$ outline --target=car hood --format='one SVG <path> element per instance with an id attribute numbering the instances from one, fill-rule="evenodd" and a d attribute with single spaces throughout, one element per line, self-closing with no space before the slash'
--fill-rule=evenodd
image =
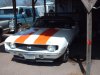
<path id="1" fill-rule="evenodd" d="M 74 33 L 73 29 L 65 29 L 51 28 L 45 28 L 37 29 L 31 28 L 31 29 L 24 31 L 16 33 L 16 34 L 9 37 L 4 41 L 7 42 L 17 43 L 24 44 L 28 44 L 43 45 L 60 45 L 62 43 L 66 43 L 64 42 L 68 43 L 71 39 L 74 34 L 73 31 Z"/>

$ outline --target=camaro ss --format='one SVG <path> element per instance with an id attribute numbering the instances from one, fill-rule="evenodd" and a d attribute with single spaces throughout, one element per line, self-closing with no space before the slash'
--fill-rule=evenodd
<path id="1" fill-rule="evenodd" d="M 68 47 L 72 41 L 75 37 L 75 36 L 78 32 L 78 27 L 76 26 L 75 25 L 73 20 L 71 19 L 73 18 L 61 16 L 54 17 L 56 16 L 45 16 L 47 17 L 42 17 L 37 19 L 32 28 L 23 30 L 14 34 L 14 35 L 9 36 L 5 41 L 4 46 L 5 44 L 5 49 L 8 53 L 9 52 L 15 56 L 17 56 L 27 60 L 27 59 L 38 60 L 44 60 L 48 61 L 58 59 L 60 59 L 65 62 L 69 59 L 68 58 L 69 51 Z"/>

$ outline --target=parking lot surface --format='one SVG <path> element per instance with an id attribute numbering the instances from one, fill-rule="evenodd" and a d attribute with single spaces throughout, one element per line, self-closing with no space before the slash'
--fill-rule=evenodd
<path id="1" fill-rule="evenodd" d="M 34 62 L 32 63 L 33 62 L 18 61 L 12 61 L 12 55 L 11 55 L 7 53 L 0 53 L 0 75 L 73 75 L 74 74 L 75 75 L 80 74 L 78 75 L 82 75 L 79 67 L 77 63 L 68 62 L 66 63 L 41 63 L 37 62 L 39 63 Z"/>

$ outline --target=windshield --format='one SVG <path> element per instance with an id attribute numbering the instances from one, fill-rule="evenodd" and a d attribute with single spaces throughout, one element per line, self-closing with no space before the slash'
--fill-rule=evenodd
<path id="1" fill-rule="evenodd" d="M 73 22 L 73 21 L 68 18 L 67 19 L 63 18 L 55 18 L 49 19 L 51 18 L 40 18 L 42 19 L 38 19 L 34 25 L 34 27 L 45 28 L 68 28 L 72 26 Z"/>
<path id="2" fill-rule="evenodd" d="M 9 14 L 13 15 L 14 13 L 13 14 L 13 9 L 0 9 L 0 15 L 11 15 Z"/>

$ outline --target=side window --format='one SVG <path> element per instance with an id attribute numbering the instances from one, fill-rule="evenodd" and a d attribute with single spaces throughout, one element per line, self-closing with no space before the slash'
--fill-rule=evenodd
<path id="1" fill-rule="evenodd" d="M 28 17 L 32 17 L 31 10 L 30 9 L 26 9 L 25 12 L 27 16 Z"/>

